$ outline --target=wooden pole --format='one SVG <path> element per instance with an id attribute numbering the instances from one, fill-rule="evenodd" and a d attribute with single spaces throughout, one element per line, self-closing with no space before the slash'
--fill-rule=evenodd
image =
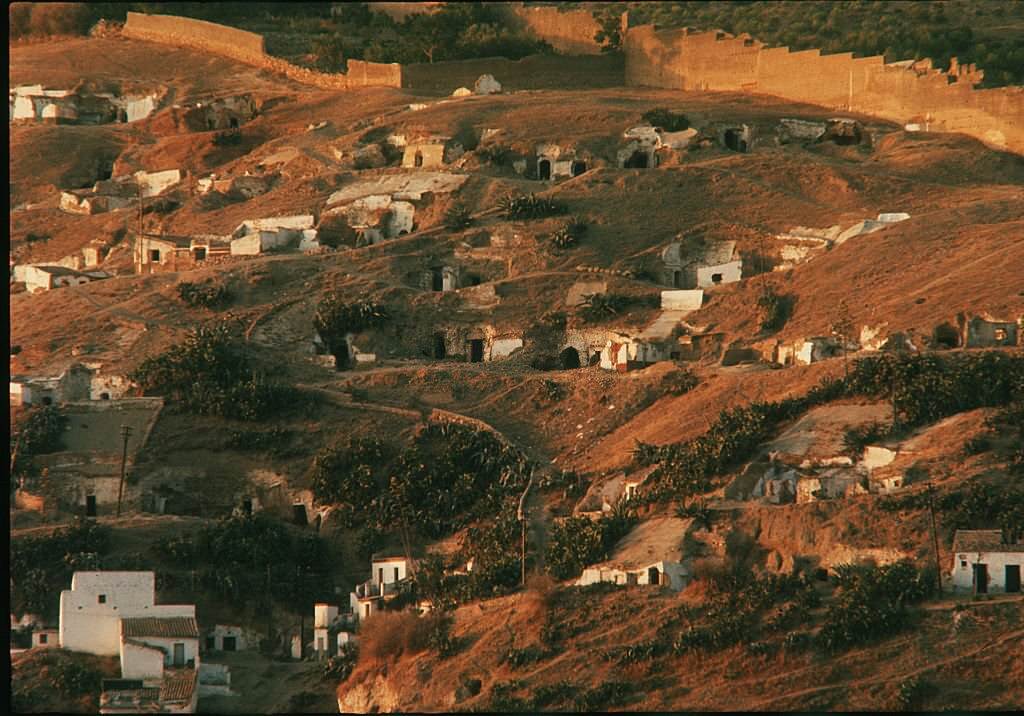
<path id="1" fill-rule="evenodd" d="M 121 512 L 125 479 L 126 471 L 126 463 L 128 439 L 132 431 L 130 426 L 121 425 L 121 433 L 123 440 L 123 447 L 120 478 L 117 511 L 116 516 L 121 517 Z"/>
<path id="2" fill-rule="evenodd" d="M 942 595 L 941 574 L 941 566 L 939 554 L 939 546 L 937 536 L 936 521 L 933 496 L 933 486 L 929 484 L 927 490 L 928 499 L 931 521 L 931 525 L 936 566 L 936 584 L 937 594 L 940 599 Z"/>
<path id="3" fill-rule="evenodd" d="M 517 516 L 521 524 L 521 584 L 525 587 L 526 571 L 525 561 L 526 559 L 526 510 L 525 503 L 530 488 L 532 484 L 533 477 L 532 474 L 523 493 L 518 506 Z"/>

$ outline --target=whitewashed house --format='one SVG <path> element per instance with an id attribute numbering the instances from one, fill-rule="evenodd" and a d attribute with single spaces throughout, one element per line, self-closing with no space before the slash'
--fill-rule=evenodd
<path id="1" fill-rule="evenodd" d="M 664 586 L 676 591 L 681 591 L 688 582 L 690 575 L 682 563 L 671 561 L 660 561 L 642 566 L 628 563 L 605 563 L 585 568 L 581 576 L 576 582 L 576 586 L 586 586 L 603 582 L 621 585 L 649 585 Z"/>
<path id="2" fill-rule="evenodd" d="M 61 592 L 59 635 L 60 646 L 66 649 L 100 655 L 120 655 L 122 678 L 101 694 L 101 713 L 123 713 L 145 711 L 194 713 L 198 702 L 199 636 L 195 615 L 195 605 L 155 605 L 155 572 L 105 572 L 74 572 L 70 589 Z"/>
<path id="3" fill-rule="evenodd" d="M 411 561 L 404 555 L 393 552 L 383 552 L 373 555 L 371 562 L 371 579 L 356 586 L 356 590 L 350 594 L 350 605 L 354 618 L 360 621 L 379 611 L 385 601 L 394 598 L 402 587 L 409 582 L 411 575 Z"/>
<path id="4" fill-rule="evenodd" d="M 993 593 L 1021 593 L 1021 572 L 1024 565 L 1024 544 L 1018 539 L 1011 543 L 1005 540 L 1001 530 L 957 530 L 954 537 L 953 549 L 952 582 L 954 591 L 978 594 Z"/>

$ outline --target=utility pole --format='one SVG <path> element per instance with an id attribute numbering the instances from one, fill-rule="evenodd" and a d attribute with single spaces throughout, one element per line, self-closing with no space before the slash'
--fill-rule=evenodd
<path id="1" fill-rule="evenodd" d="M 121 425 L 121 433 L 123 441 L 123 447 L 118 498 L 117 513 L 117 517 L 121 517 L 121 512 L 126 470 L 126 463 L 128 439 L 132 431 L 131 427 L 126 425 Z"/>
<path id="2" fill-rule="evenodd" d="M 941 576 L 941 567 L 939 555 L 939 546 L 937 536 L 936 522 L 933 495 L 933 485 L 929 484 L 927 488 L 927 492 L 930 515 L 936 566 L 936 582 L 937 594 L 940 599 L 942 595 Z"/>
<path id="3" fill-rule="evenodd" d="M 532 471 L 529 480 L 520 499 L 517 513 L 517 517 L 521 525 L 521 584 L 525 587 L 526 573 L 526 514 L 525 503 L 529 490 L 532 485 L 533 476 Z"/>

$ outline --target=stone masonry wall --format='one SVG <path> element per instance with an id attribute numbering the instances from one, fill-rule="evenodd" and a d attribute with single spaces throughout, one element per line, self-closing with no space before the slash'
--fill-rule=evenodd
<path id="1" fill-rule="evenodd" d="M 560 12 L 558 8 L 549 6 L 524 8 L 520 3 L 513 7 L 514 12 L 530 32 L 538 38 L 547 42 L 560 54 L 585 55 L 601 54 L 600 45 L 594 38 L 600 27 L 593 17 L 591 12 L 586 10 L 577 10 Z"/>
<path id="2" fill-rule="evenodd" d="M 129 12 L 123 31 L 124 37 L 196 49 L 220 55 L 281 74 L 297 82 L 327 89 L 344 89 L 373 86 L 401 87 L 401 66 L 396 63 L 387 64 L 350 60 L 347 74 L 327 74 L 305 69 L 266 54 L 263 36 L 234 28 L 195 19 L 166 15 L 152 15 Z"/>
<path id="3" fill-rule="evenodd" d="M 775 96 L 875 116 L 901 123 L 926 122 L 932 131 L 963 132 L 995 148 L 1024 153 L 1024 87 L 975 90 L 968 75 L 957 76 L 931 68 L 924 60 L 909 68 L 905 63 L 886 64 L 881 56 L 854 58 L 850 52 L 824 56 L 817 50 L 791 52 L 786 48 L 769 48 L 746 35 L 734 37 L 722 32 L 689 33 L 686 29 L 658 31 L 649 25 L 629 29 L 624 40 L 627 85 L 661 87 L 692 91 L 741 91 Z"/>

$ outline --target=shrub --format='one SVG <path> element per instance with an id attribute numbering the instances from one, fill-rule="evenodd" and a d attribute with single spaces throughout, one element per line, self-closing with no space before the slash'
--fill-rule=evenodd
<path id="1" fill-rule="evenodd" d="M 591 712 L 606 710 L 610 707 L 621 706 L 635 690 L 635 686 L 631 682 L 619 681 L 608 681 L 595 688 L 579 693 L 574 700 L 574 705 L 578 711 Z"/>
<path id="2" fill-rule="evenodd" d="M 199 284 L 187 282 L 182 282 L 177 285 L 177 290 L 180 297 L 187 305 L 194 307 L 200 306 L 212 309 L 219 309 L 232 300 L 232 293 L 224 284 L 216 283 Z"/>
<path id="3" fill-rule="evenodd" d="M 343 645 L 340 649 L 338 655 L 330 657 L 324 664 L 322 672 L 324 680 L 339 683 L 345 681 L 352 672 L 358 658 L 358 649 L 355 644 L 350 642 Z"/>
<path id="4" fill-rule="evenodd" d="M 762 312 L 760 327 L 762 331 L 775 331 L 781 329 L 788 319 L 792 305 L 792 297 L 777 294 L 772 287 L 767 286 L 758 300 L 758 305 Z"/>
<path id="5" fill-rule="evenodd" d="M 585 566 L 606 559 L 614 546 L 636 524 L 636 518 L 626 509 L 617 509 L 612 515 L 603 517 L 595 521 L 585 517 L 570 517 L 558 523 L 553 527 L 546 554 L 547 568 L 556 579 L 566 579 L 580 574 Z"/>
<path id="6" fill-rule="evenodd" d="M 533 219 L 559 215 L 567 213 L 568 208 L 565 203 L 546 197 L 539 197 L 534 194 L 527 195 L 507 195 L 498 201 L 498 206 L 505 218 L 514 220 L 523 219 Z"/>
<path id="7" fill-rule="evenodd" d="M 215 134 L 212 141 L 213 145 L 218 147 L 233 146 L 237 146 L 241 144 L 242 136 L 240 129 L 229 129 L 231 130 L 222 131 Z"/>
<path id="8" fill-rule="evenodd" d="M 339 368 L 347 367 L 349 359 L 347 338 L 348 333 L 356 333 L 383 324 L 389 317 L 387 310 L 382 305 L 366 300 L 346 302 L 339 293 L 330 293 L 319 302 L 313 320 L 314 328 L 329 350 L 336 357 Z"/>
<path id="9" fill-rule="evenodd" d="M 506 164 L 511 157 L 512 153 L 511 149 L 507 146 L 494 144 L 479 147 L 475 150 L 477 155 L 485 161 L 493 165 L 500 166 Z"/>
<path id="10" fill-rule="evenodd" d="M 426 619 L 422 619 L 412 612 L 396 612 L 382 611 L 374 614 L 365 620 L 360 632 L 359 659 L 385 660 L 398 657 L 405 653 L 413 654 L 428 650 L 430 642 L 431 623 Z"/>
<path id="11" fill-rule="evenodd" d="M 990 438 L 986 435 L 977 435 L 968 439 L 964 444 L 963 451 L 966 456 L 971 456 L 980 454 L 992 450 L 992 444 Z"/>
<path id="12" fill-rule="evenodd" d="M 859 459 L 867 446 L 884 438 L 891 430 L 884 424 L 877 421 L 864 425 L 852 427 L 845 430 L 843 442 L 843 451 L 855 461 Z"/>
<path id="13" fill-rule="evenodd" d="M 148 394 L 164 395 L 180 401 L 186 409 L 194 413 L 246 420 L 257 420 L 295 406 L 297 394 L 295 390 L 267 380 L 264 375 L 253 370 L 245 353 L 244 343 L 235 336 L 227 323 L 200 326 L 193 330 L 183 343 L 172 347 L 159 356 L 145 360 L 130 377 Z"/>
<path id="14" fill-rule="evenodd" d="M 455 204 L 446 211 L 445 218 L 445 227 L 452 231 L 460 231 L 469 227 L 472 223 L 472 218 L 468 209 L 464 206 L 460 204 Z"/>
<path id="15" fill-rule="evenodd" d="M 827 613 L 821 631 L 818 636 L 818 642 L 825 651 L 837 651 L 898 632 L 908 624 L 907 605 L 922 601 L 933 589 L 925 574 L 919 573 L 909 561 L 902 561 L 882 567 L 856 567 L 843 564 L 835 570 L 842 591 Z"/>
<path id="16" fill-rule="evenodd" d="M 676 370 L 664 375 L 661 381 L 660 387 L 662 391 L 671 395 L 676 396 L 687 393 L 698 385 L 699 380 L 695 374 L 687 368 L 683 370 Z"/>

